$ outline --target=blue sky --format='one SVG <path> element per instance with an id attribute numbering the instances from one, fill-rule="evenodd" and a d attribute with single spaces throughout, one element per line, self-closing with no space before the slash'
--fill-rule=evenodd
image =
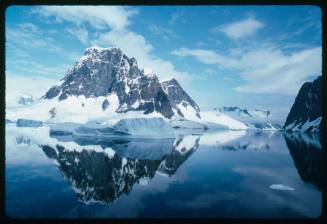
<path id="1" fill-rule="evenodd" d="M 301 85 L 306 81 L 310 81 L 321 74 L 322 49 L 320 8 L 313 6 L 154 6 L 140 7 L 102 6 L 11 6 L 6 11 L 6 67 L 7 95 L 27 94 L 39 96 L 62 77 L 83 54 L 85 48 L 96 45 L 102 47 L 118 46 L 130 57 L 135 57 L 140 67 L 150 67 L 163 80 L 175 77 L 198 104 L 202 110 L 209 110 L 218 106 L 235 106 L 272 110 L 273 114 L 283 117 L 287 114 Z M 6 97 L 7 101 L 14 99 Z"/>

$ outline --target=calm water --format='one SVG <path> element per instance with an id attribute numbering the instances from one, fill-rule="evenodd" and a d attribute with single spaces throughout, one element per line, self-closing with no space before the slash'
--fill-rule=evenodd
<path id="1" fill-rule="evenodd" d="M 232 131 L 181 136 L 170 140 L 139 140 L 135 141 L 73 138 L 69 136 L 49 136 L 48 127 L 32 128 L 18 128 L 7 124 L 6 130 L 6 212 L 11 217 L 80 217 L 118 218 L 133 217 L 185 217 L 282 218 L 288 217 L 293 218 L 316 218 L 321 214 L 322 200 L 322 147 L 317 136 L 284 135 L 280 133 Z"/>

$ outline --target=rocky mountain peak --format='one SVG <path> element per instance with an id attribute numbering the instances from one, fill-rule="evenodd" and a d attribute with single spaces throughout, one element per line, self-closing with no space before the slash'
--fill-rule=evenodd
<path id="1" fill-rule="evenodd" d="M 176 113 L 184 118 L 185 113 L 195 113 L 198 118 L 199 114 L 200 108 L 182 88 L 176 79 L 161 83 L 155 73 L 150 69 L 146 68 L 141 70 L 138 66 L 136 58 L 130 58 L 118 47 L 103 48 L 95 47 L 90 47 L 85 50 L 84 54 L 76 63 L 73 69 L 69 70 L 63 79 L 55 86 L 49 89 L 43 98 L 48 99 L 58 98 L 59 101 L 68 99 L 71 96 L 85 96 L 86 98 L 103 96 L 106 97 L 115 94 L 119 100 L 119 105 L 115 112 L 120 113 L 124 113 L 130 111 L 142 111 L 146 114 L 151 113 L 155 111 L 161 113 L 165 118 L 170 118 Z M 101 106 L 104 111 L 112 104 L 107 98 Z"/>
<path id="2" fill-rule="evenodd" d="M 285 128 L 289 130 L 302 131 L 313 132 L 317 132 L 321 131 L 322 127 L 322 121 L 321 123 L 322 115 L 322 76 L 320 76 L 312 82 L 305 82 L 300 89 L 297 95 L 285 122 Z"/>
<path id="3" fill-rule="evenodd" d="M 169 100 L 173 103 L 174 107 L 178 114 L 182 115 L 184 110 L 184 112 L 189 109 L 188 107 L 192 108 L 192 109 L 197 117 L 200 118 L 200 109 L 198 105 L 195 102 L 183 89 L 180 85 L 175 78 L 171 79 L 163 82 L 162 83 L 163 88 L 168 96 Z"/>

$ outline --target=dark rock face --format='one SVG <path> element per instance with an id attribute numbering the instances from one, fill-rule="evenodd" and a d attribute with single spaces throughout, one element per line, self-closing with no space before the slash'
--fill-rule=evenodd
<path id="1" fill-rule="evenodd" d="M 119 100 L 119 106 L 115 112 L 122 113 L 135 110 L 138 111 L 144 111 L 144 113 L 150 113 L 157 111 L 167 118 L 171 118 L 175 113 L 173 109 L 179 108 L 175 105 L 184 101 L 194 108 L 199 116 L 200 109 L 192 99 L 188 96 L 175 79 L 161 84 L 155 74 L 147 74 L 142 70 L 139 69 L 135 58 L 129 58 L 118 48 L 109 48 L 103 49 L 94 47 L 86 49 L 84 55 L 66 75 L 61 81 L 59 85 L 51 87 L 42 98 L 49 99 L 56 97 L 60 100 L 64 100 L 71 96 L 78 96 L 82 95 L 88 98 L 92 97 L 107 96 L 115 92 Z M 111 104 L 108 100 L 102 103 L 102 109 L 104 110 Z M 179 110 L 178 114 L 183 115 Z M 168 84 L 172 83 L 168 88 Z"/>
<path id="2" fill-rule="evenodd" d="M 108 100 L 107 99 L 103 101 L 102 105 L 102 109 L 103 111 L 106 110 L 109 105 L 110 105 Z"/>
<path id="3" fill-rule="evenodd" d="M 297 126 L 296 130 L 302 130 L 308 132 L 321 132 L 322 128 L 322 122 L 316 119 L 322 118 L 322 76 L 320 76 L 312 82 L 305 82 L 300 89 L 298 94 L 292 107 L 287 117 L 284 127 L 288 130 L 295 130 L 296 125 Z M 307 122 L 313 121 L 317 120 L 317 122 L 309 127 L 302 127 Z"/>
<path id="4" fill-rule="evenodd" d="M 173 108 L 176 109 L 176 110 L 178 114 L 182 114 L 182 113 L 178 107 L 179 103 L 180 104 L 185 107 L 189 106 L 193 107 L 196 112 L 196 116 L 200 118 L 200 113 L 199 115 L 200 110 L 199 106 L 195 103 L 191 97 L 186 93 L 177 81 L 176 79 L 171 79 L 171 80 L 163 82 L 162 85 L 164 89 L 168 96 L 169 101 L 172 102 Z"/>

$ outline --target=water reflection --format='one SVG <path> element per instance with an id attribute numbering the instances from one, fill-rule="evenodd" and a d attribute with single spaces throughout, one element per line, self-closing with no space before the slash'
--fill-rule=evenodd
<path id="1" fill-rule="evenodd" d="M 322 150 L 320 139 L 313 135 L 285 134 L 281 132 L 261 132 L 239 131 L 207 132 L 201 135 L 184 134 L 174 139 L 108 139 L 65 136 L 50 136 L 47 127 L 33 128 L 6 128 L 6 207 L 9 215 L 15 217 L 179 217 L 228 217 L 232 218 L 259 217 L 318 217 L 321 209 L 322 171 Z M 282 190 L 280 186 L 293 188 L 289 191 Z"/>
<path id="2" fill-rule="evenodd" d="M 302 180 L 307 183 L 311 183 L 317 187 L 321 190 L 323 189 L 323 160 L 322 162 L 323 154 L 322 147 L 320 137 L 319 135 L 294 133 L 294 134 L 285 133 L 285 138 L 287 146 L 294 161 L 295 166 Z"/>
<path id="3" fill-rule="evenodd" d="M 165 174 L 172 175 L 185 160 L 198 148 L 199 136 L 181 136 L 176 139 L 142 140 L 125 141 L 113 140 L 78 138 L 72 140 L 81 146 L 92 145 L 100 145 L 102 149 L 107 149 L 106 151 L 92 151 L 84 149 L 77 151 L 70 149 L 58 144 L 54 147 L 47 145 L 40 145 L 47 157 L 56 161 L 58 167 L 63 175 L 71 184 L 79 199 L 86 203 L 95 202 L 114 203 L 122 194 L 127 194 L 132 190 L 134 183 L 139 183 L 144 184 L 153 178 L 157 171 Z M 108 154 L 108 146 L 112 151 Z"/>
<path id="4" fill-rule="evenodd" d="M 276 140 L 282 136 L 282 132 L 274 132 L 252 131 L 236 131 L 238 132 L 232 131 L 226 132 L 216 133 L 209 135 L 204 135 L 201 139 L 201 143 L 217 149 L 229 151 L 234 151 L 255 150 L 253 151 L 262 150 L 270 150 L 271 146 L 275 146 Z"/>

